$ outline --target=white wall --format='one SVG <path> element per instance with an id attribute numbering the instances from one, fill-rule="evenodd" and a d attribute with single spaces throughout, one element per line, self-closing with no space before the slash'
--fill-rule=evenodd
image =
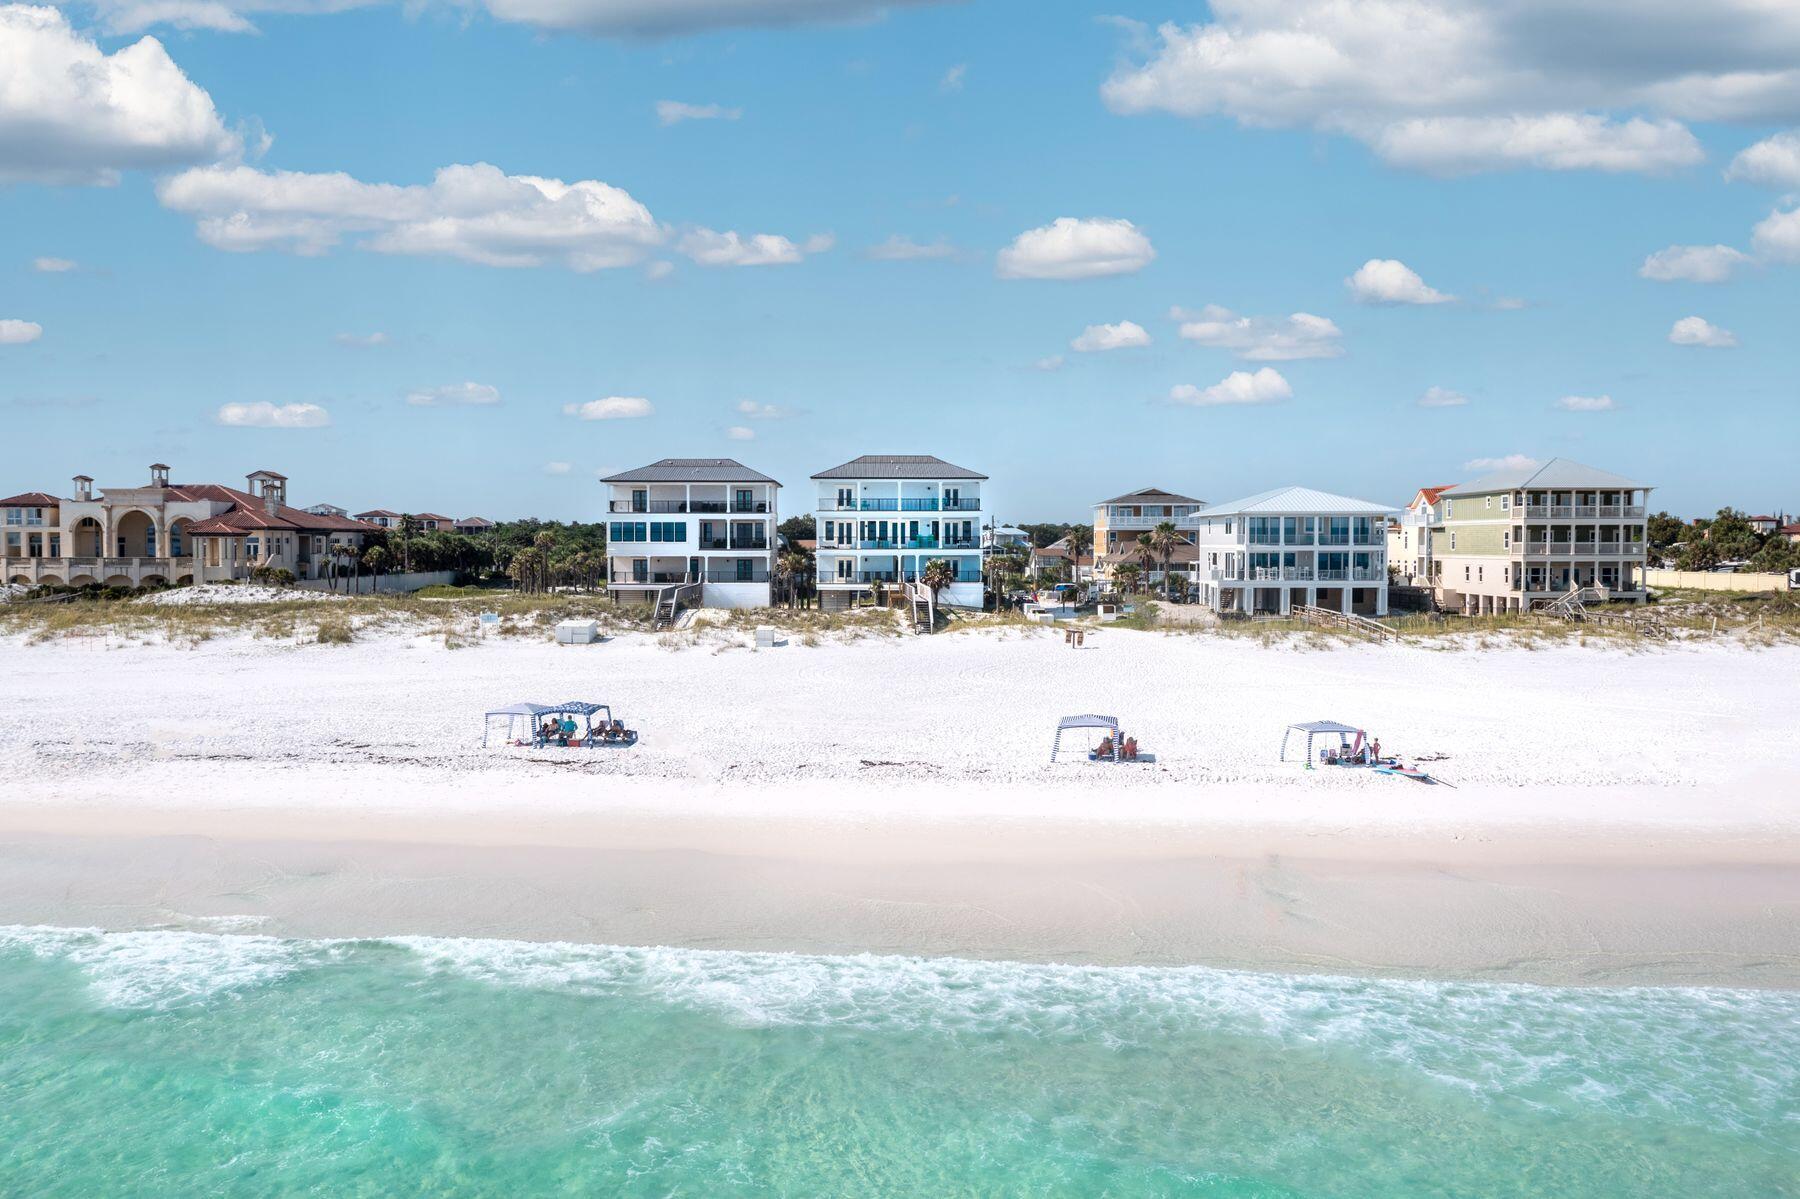
<path id="1" fill-rule="evenodd" d="M 703 585 L 702 605 L 711 608 L 744 608 L 767 607 L 770 602 L 770 583 L 741 582 L 717 583 L 708 582 Z"/>
<path id="2" fill-rule="evenodd" d="M 415 591 L 429 586 L 452 584 L 456 578 L 454 571 L 432 572 L 392 573 L 375 578 L 365 572 L 360 582 L 359 592 L 363 594 L 378 593 L 401 593 Z M 332 589 L 329 580 L 300 580 L 293 585 L 298 588 L 313 591 L 328 591 Z M 338 579 L 338 592 L 347 594 L 354 584 L 349 575 Z"/>

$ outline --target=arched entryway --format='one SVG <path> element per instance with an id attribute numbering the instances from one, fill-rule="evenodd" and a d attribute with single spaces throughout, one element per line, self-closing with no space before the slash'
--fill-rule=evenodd
<path id="1" fill-rule="evenodd" d="M 10 584 L 21 585 L 30 585 L 33 581 L 29 576 L 20 574 L 12 576 L 9 580 Z"/>
<path id="2" fill-rule="evenodd" d="M 47 574 L 39 576 L 38 584 L 45 586 L 60 586 L 64 585 L 61 576 L 54 574 Z"/>
<path id="3" fill-rule="evenodd" d="M 153 574 L 145 576 L 140 582 L 140 585 L 146 587 L 166 587 L 168 583 L 165 576 Z"/>
<path id="4" fill-rule="evenodd" d="M 171 522 L 168 529 L 168 557 L 180 557 L 187 556 L 193 552 L 192 542 L 187 532 L 187 526 L 191 523 L 188 517 L 178 517 Z"/>
<path id="5" fill-rule="evenodd" d="M 104 531 L 99 521 L 92 517 L 82 517 L 72 529 L 73 545 L 70 552 L 73 556 L 92 557 L 104 556 L 106 552 L 104 544 Z"/>
<path id="6" fill-rule="evenodd" d="M 111 575 L 106 578 L 105 585 L 109 587 L 132 588 L 136 585 L 128 575 Z"/>
<path id="7" fill-rule="evenodd" d="M 115 548 L 119 557 L 158 557 L 155 524 L 148 514 L 140 510 L 131 510 L 120 516 L 115 525 Z"/>
<path id="8" fill-rule="evenodd" d="M 72 576 L 70 585 L 79 587 L 92 586 L 98 585 L 98 581 L 92 574 L 79 574 Z"/>
<path id="9" fill-rule="evenodd" d="M 193 584 L 194 578 L 192 574 L 183 574 L 177 577 L 176 582 L 176 586 L 188 586 Z"/>

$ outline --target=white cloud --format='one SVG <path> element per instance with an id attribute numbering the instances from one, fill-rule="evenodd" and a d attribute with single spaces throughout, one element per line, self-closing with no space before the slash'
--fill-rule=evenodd
<path id="1" fill-rule="evenodd" d="M 1787 119 L 1800 109 L 1800 9 L 1779 0 L 1716 0 L 1706 5 L 1615 0 L 1213 0 L 1210 22 L 1161 25 L 1156 38 L 1128 35 L 1133 61 L 1117 70 L 1101 89 L 1104 100 L 1117 113 L 1169 112 L 1190 117 L 1224 116 L 1250 128 L 1308 128 L 1355 138 L 1395 165 L 1441 173 L 1517 168 L 1665 171 L 1701 161 L 1702 149 L 1681 121 Z"/>
<path id="2" fill-rule="evenodd" d="M 1397 260 L 1370 259 L 1345 281 L 1355 299 L 1366 303 L 1428 305 L 1449 302 L 1455 298 L 1426 285 L 1418 274 Z"/>
<path id="3" fill-rule="evenodd" d="M 324 254 L 349 236 L 363 249 L 388 254 L 450 257 L 496 267 L 529 267 L 554 264 L 582 272 L 639 264 L 668 236 L 645 207 L 621 189 L 591 179 L 570 184 L 556 179 L 508 175 L 488 163 L 442 167 L 427 186 L 366 183 L 343 173 L 266 172 L 243 166 L 192 169 L 159 182 L 157 193 L 165 207 L 196 217 L 199 238 L 217 248 L 234 251 L 282 249 L 305 255 Z"/>
<path id="4" fill-rule="evenodd" d="M 1002 278 L 1081 279 L 1136 272 L 1149 264 L 1156 256 L 1149 239 L 1128 220 L 1104 218 L 1079 219 L 1062 216 L 1048 225 L 1025 231 L 997 255 L 997 272 Z"/>
<path id="5" fill-rule="evenodd" d="M 329 425 L 330 419 L 327 410 L 312 403 L 292 403 L 278 406 L 267 402 L 229 403 L 219 406 L 215 416 L 216 422 L 224 426 L 271 428 L 315 428 Z"/>
<path id="6" fill-rule="evenodd" d="M 1273 368 L 1265 367 L 1253 372 L 1235 371 L 1215 385 L 1202 389 L 1190 384 L 1181 384 L 1171 389 L 1170 398 L 1174 403 L 1196 406 L 1255 405 L 1268 404 L 1291 398 L 1293 390 L 1283 376 Z"/>
<path id="7" fill-rule="evenodd" d="M 1252 361 L 1280 361 L 1337 357 L 1343 354 L 1341 330 L 1329 319 L 1298 311 L 1285 318 L 1241 316 L 1219 305 L 1207 305 L 1196 313 L 1177 308 L 1171 310 L 1171 318 L 1180 322 L 1179 333 L 1182 338 L 1210 347 L 1230 350 L 1242 359 Z"/>
<path id="8" fill-rule="evenodd" d="M 334 335 L 333 341 L 338 345 L 355 348 L 375 348 L 387 345 L 392 341 L 386 332 L 377 331 L 366 334 L 357 334 L 342 332 Z"/>
<path id="9" fill-rule="evenodd" d="M 1778 133 L 1739 152 L 1732 160 L 1725 173 L 1726 180 L 1747 182 L 1775 188 L 1800 189 L 1800 130 Z"/>
<path id="10" fill-rule="evenodd" d="M 566 404 L 563 409 L 564 414 L 588 421 L 643 418 L 653 414 L 654 408 L 650 401 L 641 397 L 612 396 L 579 403 Z"/>
<path id="11" fill-rule="evenodd" d="M 143 38 L 108 55 L 91 39 L 72 30 L 64 14 L 54 7 L 0 5 L 0 182 L 29 181 L 57 184 L 116 184 L 122 171 L 163 169 L 222 159 L 242 152 L 241 138 L 225 128 L 208 94 L 188 79 L 155 38 Z"/>
<path id="12" fill-rule="evenodd" d="M 1439 117 L 1408 120 L 1386 126 L 1370 140 L 1379 155 L 1394 165 L 1436 174 L 1466 174 L 1509 167 L 1530 167 L 1559 170 L 1591 169 L 1612 172 L 1665 172 L 1703 162 L 1704 152 L 1696 137 L 1677 121 L 1634 118 L 1619 123 L 1584 112 L 1545 115 L 1486 118 Z"/>
<path id="13" fill-rule="evenodd" d="M 1426 390 L 1417 401 L 1418 406 L 1426 408 L 1441 408 L 1467 406 L 1470 401 L 1466 395 L 1443 387 L 1434 385 Z"/>
<path id="14" fill-rule="evenodd" d="M 541 469 L 543 474 L 551 476 L 560 476 L 570 474 L 573 469 L 573 463 L 566 461 L 551 461 L 545 463 Z"/>
<path id="15" fill-rule="evenodd" d="M 917 243 L 904 236 L 896 234 L 879 244 L 868 248 L 865 253 L 868 258 L 883 261 L 903 261 L 953 258 L 957 253 L 956 247 L 942 239 L 929 243 Z"/>
<path id="16" fill-rule="evenodd" d="M 1736 269 L 1752 261 L 1749 255 L 1726 245 L 1684 246 L 1673 245 L 1649 255 L 1639 269 L 1638 274 L 1644 278 L 1659 281 L 1683 281 L 1705 283 L 1720 283 L 1728 281 Z"/>
<path id="17" fill-rule="evenodd" d="M 747 441 L 754 440 L 756 436 L 755 430 L 747 426 L 730 426 L 726 431 L 726 436 L 730 439 L 736 441 Z"/>
<path id="18" fill-rule="evenodd" d="M 54 257 L 36 257 L 32 264 L 34 271 L 41 273 L 63 273 L 78 270 L 78 264 L 72 260 Z"/>
<path id="19" fill-rule="evenodd" d="M 1616 409 L 1615 402 L 1610 395 L 1590 396 L 1568 395 L 1558 399 L 1556 406 L 1564 411 L 1585 413 L 1609 411 Z"/>
<path id="20" fill-rule="evenodd" d="M 1776 210 L 1754 227 L 1752 240 L 1756 249 L 1767 258 L 1790 263 L 1800 263 L 1800 207 L 1784 211 Z"/>
<path id="21" fill-rule="evenodd" d="M 653 282 L 665 279 L 672 275 L 676 268 L 673 262 L 659 259 L 648 263 L 644 268 L 645 278 Z"/>
<path id="22" fill-rule="evenodd" d="M 828 251 L 836 242 L 830 234 L 815 235 L 798 245 L 786 237 L 768 234 L 743 236 L 735 232 L 720 232 L 700 228 L 682 236 L 677 249 L 702 266 L 729 266 L 740 267 L 795 264 L 810 255 Z"/>
<path id="23" fill-rule="evenodd" d="M 1045 372 L 1052 372 L 1060 370 L 1066 365 L 1066 359 L 1061 355 L 1052 355 L 1037 360 L 1033 365 L 1034 369 Z"/>
<path id="24" fill-rule="evenodd" d="M 1147 346 L 1151 343 L 1150 335 L 1142 326 L 1130 321 L 1124 321 L 1116 324 L 1099 324 L 1087 326 L 1084 331 L 1069 343 L 1071 348 L 1078 352 L 1089 353 Z"/>
<path id="25" fill-rule="evenodd" d="M 783 27 L 805 24 L 841 23 L 877 19 L 889 10 L 935 0 L 480 0 L 494 18 L 549 29 L 574 31 L 603 36 L 644 37 L 674 36 L 722 28 Z"/>
<path id="26" fill-rule="evenodd" d="M 1527 455 L 1515 453 L 1501 457 L 1480 457 L 1466 461 L 1463 465 L 1463 470 L 1482 472 L 1517 471 L 1533 470 L 1542 464 L 1539 460 Z"/>
<path id="27" fill-rule="evenodd" d="M 1710 323 L 1697 315 L 1676 320 L 1668 335 L 1671 344 L 1711 348 L 1730 348 L 1738 344 L 1734 334 Z"/>
<path id="28" fill-rule="evenodd" d="M 746 399 L 736 403 L 735 410 L 740 414 L 754 420 L 771 420 L 782 419 L 792 414 L 791 410 L 780 405 L 762 403 Z"/>
<path id="29" fill-rule="evenodd" d="M 742 117 L 742 108 L 729 108 L 716 104 L 698 105 L 670 100 L 659 100 L 655 106 L 658 120 L 665 127 L 692 120 L 717 120 L 736 121 Z"/>
<path id="30" fill-rule="evenodd" d="M 417 389 L 407 394 L 406 401 L 409 405 L 419 407 L 486 406 L 498 404 L 501 398 L 497 388 L 490 385 L 471 382 L 465 382 L 427 389 Z"/>
<path id="31" fill-rule="evenodd" d="M 0 345 L 17 345 L 35 341 L 42 335 L 42 326 L 38 323 L 16 319 L 0 319 Z"/>
<path id="32" fill-rule="evenodd" d="M 960 92 L 964 86 L 967 69 L 967 64 L 958 64 L 951 67 L 940 80 L 939 87 L 940 92 L 949 93 Z"/>

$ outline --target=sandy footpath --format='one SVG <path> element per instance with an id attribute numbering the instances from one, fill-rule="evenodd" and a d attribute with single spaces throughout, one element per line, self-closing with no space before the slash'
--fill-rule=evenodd
<path id="1" fill-rule="evenodd" d="M 1582 983 L 1654 982 L 1800 986 L 1800 652 L 1711 646 L 1633 653 L 1569 645 L 1550 649 L 1268 648 L 1231 639 L 1106 631 L 1077 652 L 1045 638 L 969 634 L 755 652 L 716 640 L 677 648 L 643 637 L 578 651 L 507 641 L 451 652 L 428 638 L 393 636 L 342 646 L 288 646 L 231 639 L 196 646 L 0 645 L 0 923 L 161 926 L 314 937 L 414 933 L 837 952 L 871 951 L 1106 963 L 1175 963 Z M 610 700 L 645 737 L 629 754 L 479 748 L 480 711 L 490 703 L 582 696 Z M 1441 787 L 1274 762 L 1282 723 L 1321 716 L 1366 725 L 1455 784 Z M 1095 709 L 1119 714 L 1159 760 L 1133 769 L 1045 761 L 1056 714 Z"/>

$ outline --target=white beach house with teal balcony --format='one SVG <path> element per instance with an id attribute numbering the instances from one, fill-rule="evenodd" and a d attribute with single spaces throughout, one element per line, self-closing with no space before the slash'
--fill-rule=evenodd
<path id="1" fill-rule="evenodd" d="M 867 455 L 812 476 L 817 485 L 817 584 L 822 608 L 848 608 L 860 593 L 916 582 L 932 560 L 943 559 L 953 565 L 956 580 L 938 595 L 939 605 L 980 608 L 983 603 L 981 532 L 986 476 L 928 455 Z"/>
<path id="2" fill-rule="evenodd" d="M 679 604 L 726 608 L 768 607 L 777 542 L 779 482 L 729 458 L 671 458 L 602 479 L 609 489 L 607 520 L 608 592 L 619 601 L 653 603 L 670 596 L 669 588 L 680 588 Z"/>
<path id="3" fill-rule="evenodd" d="M 1388 602 L 1385 524 L 1394 511 L 1390 506 L 1292 485 L 1201 509 L 1181 522 L 1194 532 L 1196 554 L 1193 580 L 1199 600 L 1222 614 L 1284 614 L 1301 604 L 1372 616 L 1386 615 Z"/>

